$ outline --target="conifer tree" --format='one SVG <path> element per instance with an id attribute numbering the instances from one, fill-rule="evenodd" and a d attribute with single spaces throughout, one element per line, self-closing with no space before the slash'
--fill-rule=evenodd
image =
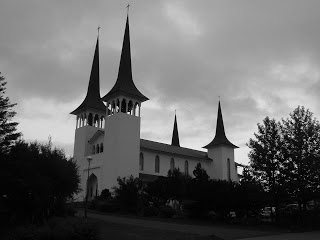
<path id="1" fill-rule="evenodd" d="M 14 142 L 21 134 L 15 131 L 18 124 L 17 122 L 12 121 L 13 117 L 17 114 L 16 113 L 12 108 L 17 104 L 14 104 L 10 103 L 10 98 L 5 96 L 6 91 L 6 87 L 5 86 L 7 83 L 2 75 L 1 77 L 1 72 L 0 71 L 0 155 L 3 154 L 7 153 L 10 147 Z"/>

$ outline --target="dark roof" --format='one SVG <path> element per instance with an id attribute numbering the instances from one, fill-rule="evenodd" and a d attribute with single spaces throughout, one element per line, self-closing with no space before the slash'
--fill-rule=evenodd
<path id="1" fill-rule="evenodd" d="M 97 130 L 88 141 L 89 143 L 93 143 L 99 136 L 104 135 L 104 130 Z"/>
<path id="2" fill-rule="evenodd" d="M 217 121 L 216 128 L 216 134 L 213 140 L 207 145 L 203 148 L 207 148 L 207 149 L 214 146 L 223 145 L 229 146 L 234 148 L 238 148 L 237 146 L 233 144 L 227 139 L 224 128 L 222 113 L 221 108 L 220 102 L 219 100 L 218 111 Z"/>
<path id="3" fill-rule="evenodd" d="M 129 20 L 127 15 L 127 17 L 126 26 L 124 36 L 122 49 L 119 67 L 118 77 L 116 82 L 112 89 L 101 99 L 106 102 L 112 98 L 117 94 L 122 94 L 137 99 L 142 102 L 148 100 L 148 98 L 141 93 L 136 87 L 133 81 L 132 75 L 131 56 L 130 45 L 129 24 Z"/>
<path id="4" fill-rule="evenodd" d="M 76 115 L 81 111 L 89 108 L 104 112 L 106 111 L 106 108 L 104 104 L 101 100 L 99 82 L 99 39 L 97 39 L 94 56 L 91 71 L 90 78 L 88 86 L 87 94 L 84 100 L 80 105 L 80 106 L 70 113 Z"/>
<path id="5" fill-rule="evenodd" d="M 172 137 L 172 140 L 171 145 L 180 147 L 179 138 L 177 123 L 176 115 L 175 113 L 174 125 Z"/>
<path id="6" fill-rule="evenodd" d="M 153 175 L 149 174 L 139 173 L 139 179 L 140 179 L 144 182 L 152 182 L 156 180 L 160 177 L 162 176 Z"/>
<path id="7" fill-rule="evenodd" d="M 159 152 L 167 153 L 177 155 L 181 155 L 189 157 L 197 158 L 210 161 L 213 159 L 208 158 L 208 156 L 206 152 L 180 147 L 162 143 L 152 141 L 143 139 L 140 139 L 140 148 L 143 149 L 151 150 Z"/>

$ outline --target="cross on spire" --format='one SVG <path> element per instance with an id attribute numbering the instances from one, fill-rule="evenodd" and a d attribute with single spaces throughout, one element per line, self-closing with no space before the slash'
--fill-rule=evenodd
<path id="1" fill-rule="evenodd" d="M 127 11 L 127 15 L 129 13 L 129 9 L 130 5 L 129 2 L 127 6 L 126 5 Z"/>

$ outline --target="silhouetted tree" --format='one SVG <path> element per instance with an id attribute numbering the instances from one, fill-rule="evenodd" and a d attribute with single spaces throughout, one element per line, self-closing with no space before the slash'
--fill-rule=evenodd
<path id="1" fill-rule="evenodd" d="M 249 153 L 250 165 L 252 168 L 256 178 L 260 181 L 265 190 L 268 192 L 271 197 L 271 202 L 272 206 L 278 206 L 280 202 L 281 196 L 280 194 L 282 186 L 282 174 L 284 158 L 283 148 L 283 136 L 282 138 L 280 123 L 276 122 L 276 120 L 267 117 L 263 120 L 263 124 L 258 124 L 258 132 L 254 133 L 255 139 L 250 139 L 247 146 L 251 149 Z"/>
<path id="2" fill-rule="evenodd" d="M 302 203 L 305 207 L 305 203 L 313 198 L 314 196 L 319 194 L 320 178 L 320 123 L 313 117 L 313 113 L 303 107 L 298 106 L 290 115 L 289 118 L 282 120 L 282 132 L 284 139 L 284 149 L 285 161 L 283 164 L 284 167 L 282 172 L 284 180 L 286 184 L 286 190 L 294 200 L 298 202 L 301 211 Z"/>
<path id="3" fill-rule="evenodd" d="M 48 212 L 61 214 L 64 210 L 65 204 L 67 199 L 72 197 L 74 193 L 78 193 L 80 180 L 76 163 L 72 160 L 68 160 L 62 150 L 54 148 L 53 150 L 50 142 L 44 145 L 35 142 L 29 144 L 21 140 L 11 147 L 10 151 L 6 156 L 2 166 L 6 171 L 0 182 L 0 192 L 1 196 L 5 196 L 6 205 L 11 211 L 13 220 L 18 221 L 29 221 L 34 222 L 39 221 L 43 221 L 44 217 L 48 216 Z"/>
<path id="4" fill-rule="evenodd" d="M 134 212 L 139 211 L 143 204 L 144 193 L 143 188 L 144 187 L 142 181 L 138 178 L 136 178 L 131 175 L 132 176 L 120 178 L 120 177 L 117 178 L 118 186 L 114 186 L 113 188 L 115 196 L 115 198 L 121 205 L 122 209 L 130 212 Z"/>
<path id="5" fill-rule="evenodd" d="M 194 175 L 196 180 L 203 181 L 208 181 L 209 179 L 209 177 L 205 169 L 203 167 L 202 169 L 201 163 L 198 163 L 195 168 L 193 172 L 193 176 Z"/>
<path id="6" fill-rule="evenodd" d="M 11 104 L 10 101 L 9 97 L 5 97 L 6 89 L 5 84 L 6 86 L 5 78 L 2 76 L 0 71 L 0 157 L 1 159 L 1 155 L 7 153 L 9 150 L 9 148 L 14 142 L 21 134 L 16 132 L 16 128 L 18 124 L 17 122 L 13 122 L 12 120 L 15 115 L 16 115 L 16 112 L 11 109 L 17 104 Z"/>

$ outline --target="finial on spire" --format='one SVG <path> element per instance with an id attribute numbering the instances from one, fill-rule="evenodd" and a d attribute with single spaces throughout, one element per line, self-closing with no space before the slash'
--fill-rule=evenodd
<path id="1" fill-rule="evenodd" d="M 220 96 L 218 96 L 219 100 L 220 102 Z"/>
<path id="2" fill-rule="evenodd" d="M 99 36 L 99 31 L 101 27 L 99 25 L 97 29 L 98 33 L 98 38 Z"/>
<path id="3" fill-rule="evenodd" d="M 127 16 L 129 13 L 129 9 L 130 5 L 129 2 L 126 8 L 127 8 Z"/>

